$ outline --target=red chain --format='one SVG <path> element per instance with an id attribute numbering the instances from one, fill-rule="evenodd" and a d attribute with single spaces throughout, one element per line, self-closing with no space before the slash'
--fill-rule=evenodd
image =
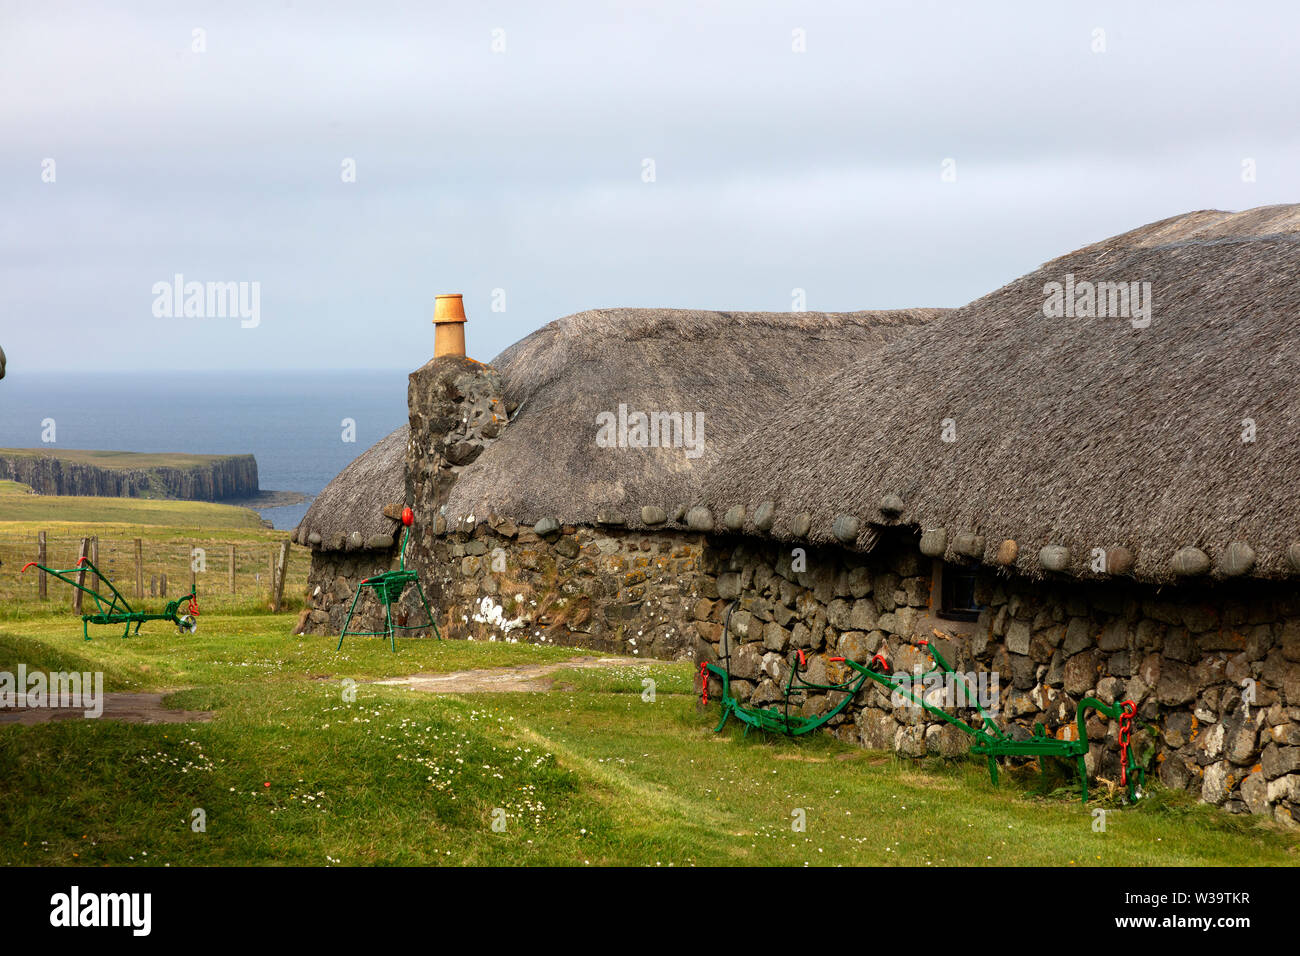
<path id="1" fill-rule="evenodd" d="M 1118 736 L 1120 746 L 1121 766 L 1121 784 L 1127 785 L 1127 757 L 1130 744 L 1131 726 L 1132 720 L 1136 713 L 1136 704 L 1131 700 L 1126 700 L 1122 703 Z"/>
<path id="2" fill-rule="evenodd" d="M 708 701 L 708 679 L 707 662 L 700 661 L 700 673 L 702 692 L 702 700 L 703 706 L 707 707 Z"/>

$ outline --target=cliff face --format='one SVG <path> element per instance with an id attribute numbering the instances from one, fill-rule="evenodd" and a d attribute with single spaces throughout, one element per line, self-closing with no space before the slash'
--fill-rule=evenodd
<path id="1" fill-rule="evenodd" d="M 38 494 L 119 497 L 161 497 L 188 500 L 217 501 L 222 499 L 252 497 L 259 491 L 257 465 L 253 455 L 226 456 L 183 468 L 160 466 L 138 469 L 113 469 L 46 456 L 0 456 L 0 479 L 10 479 L 29 485 Z"/>

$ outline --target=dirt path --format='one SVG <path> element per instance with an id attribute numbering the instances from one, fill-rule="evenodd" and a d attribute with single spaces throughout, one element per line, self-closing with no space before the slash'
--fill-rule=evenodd
<path id="1" fill-rule="evenodd" d="M 437 674 L 423 673 L 372 682 L 380 685 L 405 687 L 422 692 L 440 694 L 465 693 L 539 692 L 551 691 L 554 681 L 549 675 L 568 669 L 598 669 L 631 665 L 646 664 L 646 660 L 629 657 L 595 657 L 585 656 L 551 664 L 479 669 Z M 99 719 L 143 724 L 205 722 L 213 719 L 213 712 L 167 709 L 162 702 L 167 693 L 112 692 L 103 694 L 103 711 Z M 34 725 L 58 720 L 87 719 L 84 708 L 25 708 L 0 709 L 0 724 Z"/>
<path id="2" fill-rule="evenodd" d="M 213 712 L 170 709 L 163 706 L 164 693 L 110 692 L 103 694 L 103 712 L 97 719 L 146 724 L 200 722 L 211 721 Z M 28 726 L 55 721 L 75 719 L 87 719 L 85 707 L 71 708 L 23 707 L 0 710 L 0 724 L 16 724 Z"/>
<path id="3" fill-rule="evenodd" d="M 418 673 L 407 677 L 382 680 L 373 682 L 381 685 L 405 687 L 422 692 L 443 694 L 458 693 L 542 692 L 552 689 L 553 681 L 548 675 L 567 669 L 596 669 L 648 663 L 644 660 L 630 657 L 579 657 L 564 662 L 542 665 L 522 665 L 513 667 L 489 668 L 438 674 Z"/>

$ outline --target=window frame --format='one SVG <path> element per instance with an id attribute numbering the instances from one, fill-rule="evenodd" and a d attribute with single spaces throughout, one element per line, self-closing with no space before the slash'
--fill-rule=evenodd
<path id="1" fill-rule="evenodd" d="M 935 616 L 941 620 L 970 623 L 978 620 L 985 607 L 976 602 L 974 596 L 975 577 L 978 572 L 977 568 L 953 564 L 936 558 L 933 575 L 937 578 L 937 601 L 934 610 Z M 965 577 L 971 577 L 971 603 L 969 607 L 953 607 L 950 602 L 952 578 Z"/>

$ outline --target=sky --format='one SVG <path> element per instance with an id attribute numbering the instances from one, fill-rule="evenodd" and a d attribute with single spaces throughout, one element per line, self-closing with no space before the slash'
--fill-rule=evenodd
<path id="1" fill-rule="evenodd" d="M 76 3 L 0 1 L 0 339 L 12 374 L 59 370 L 416 368 L 432 355 L 434 295 L 464 293 L 469 354 L 485 360 L 548 321 L 583 309 L 627 306 L 789 311 L 798 296 L 814 311 L 961 305 L 1074 248 L 1155 220 L 1200 208 L 1239 209 L 1300 199 L 1300 6 L 1292 2 L 782 2 L 330 3 Z M 241 283 L 250 308 L 235 316 L 196 299 L 198 315 L 167 315 L 175 275 L 185 283 Z"/>

